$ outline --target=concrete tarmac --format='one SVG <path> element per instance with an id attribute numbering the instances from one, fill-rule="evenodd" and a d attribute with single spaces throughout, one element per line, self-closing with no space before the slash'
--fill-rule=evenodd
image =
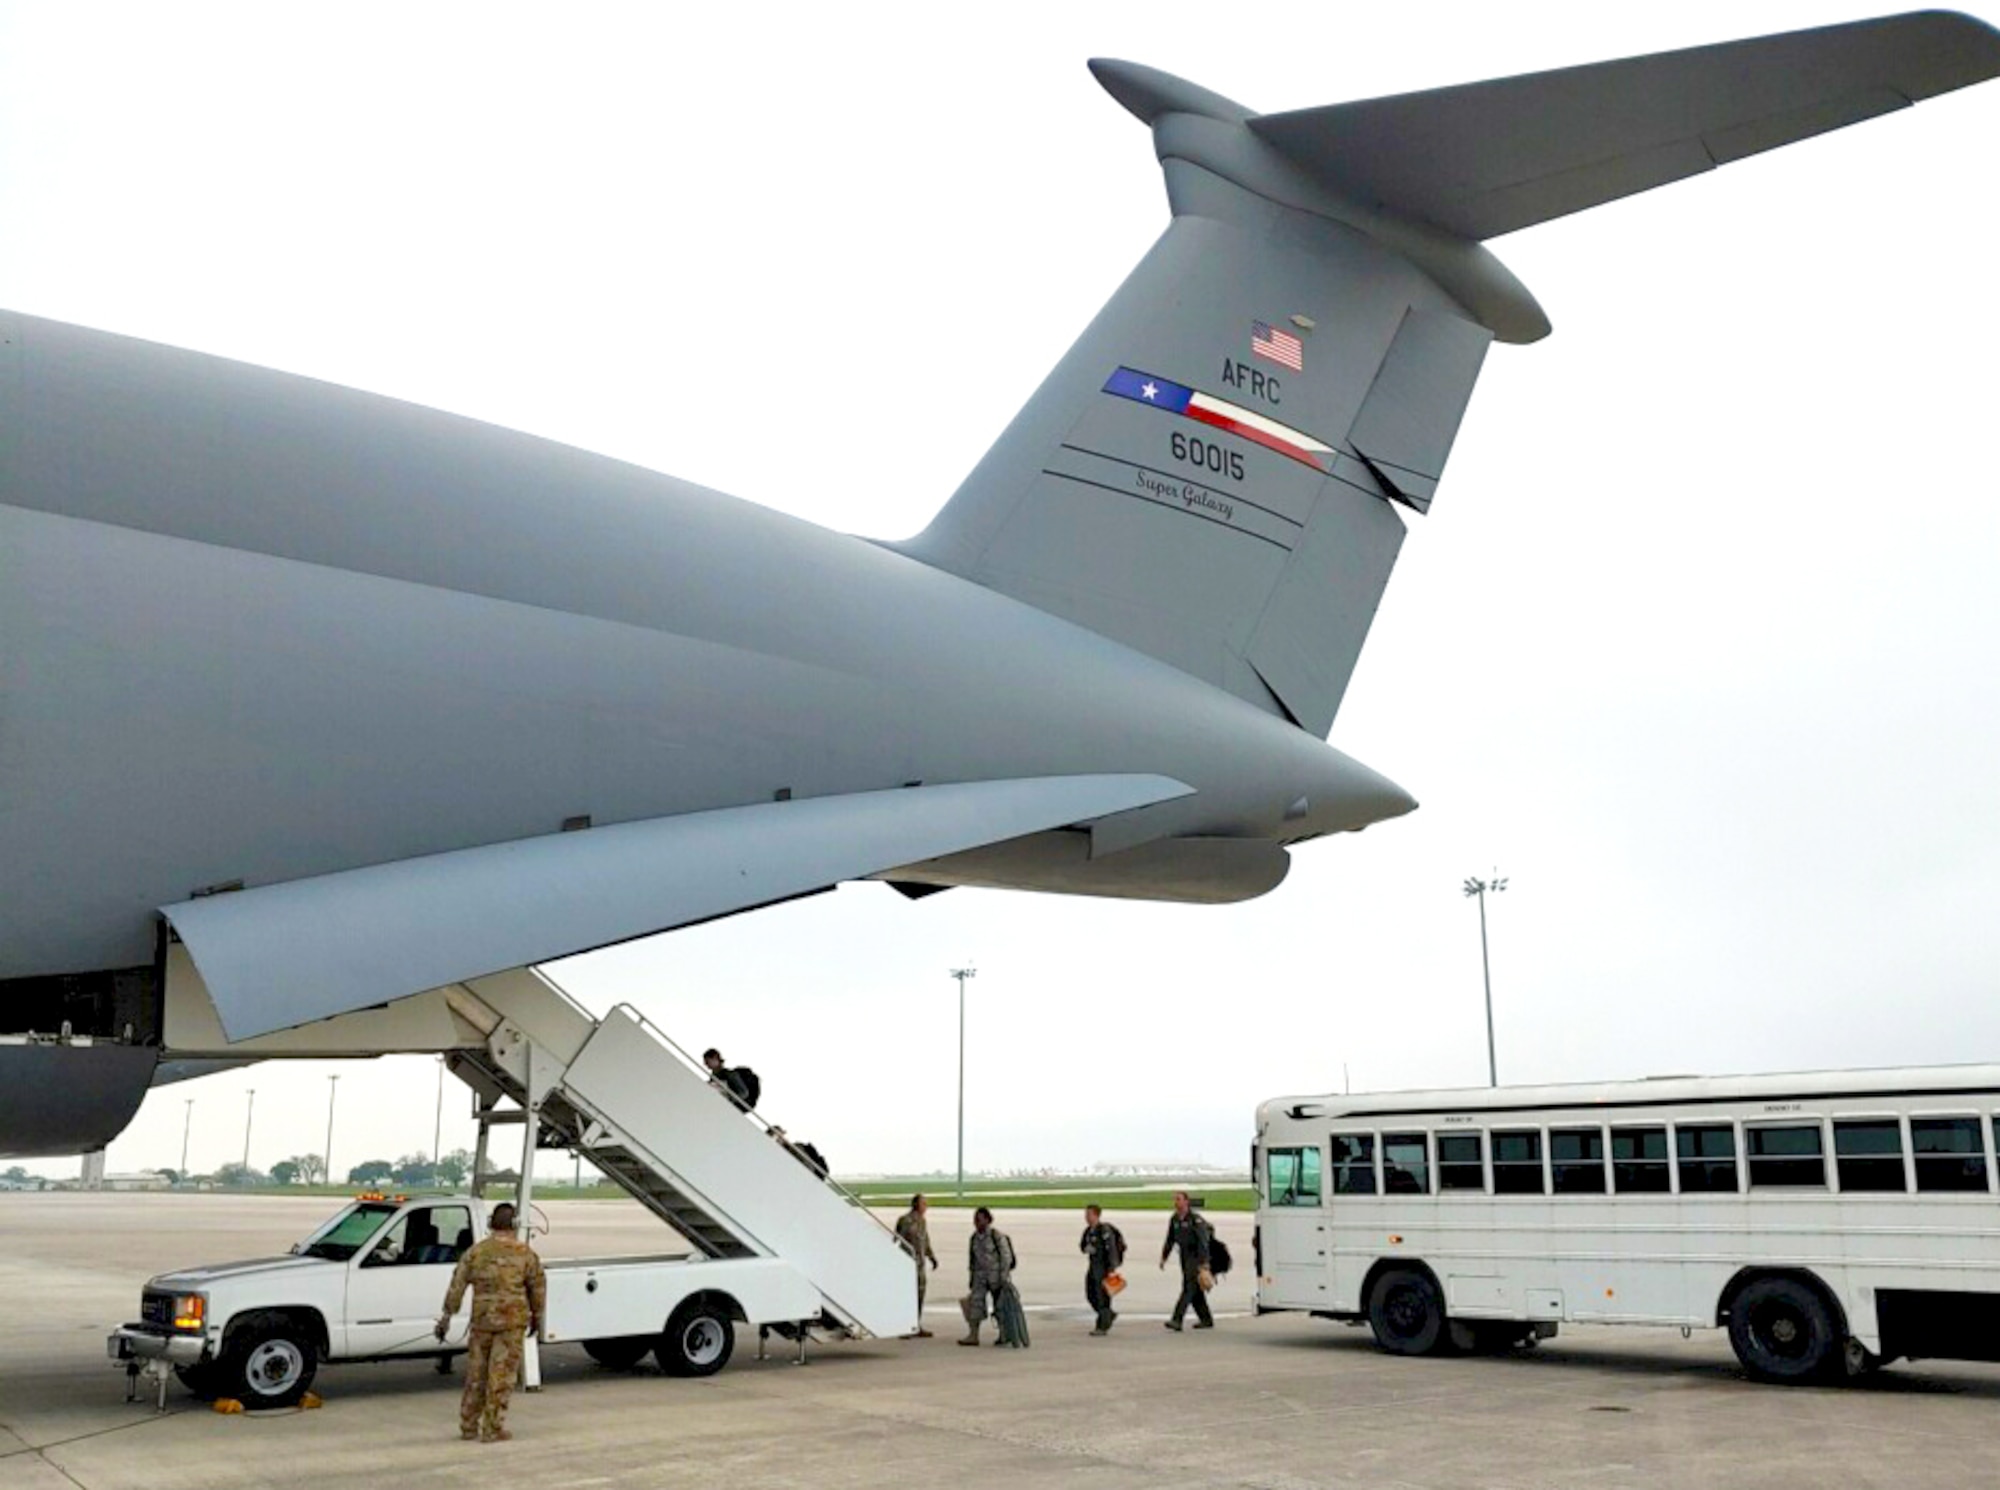
<path id="1" fill-rule="evenodd" d="M 1174 1293 L 1173 1275 L 1156 1271 L 1162 1214 L 1114 1215 L 1133 1248 L 1121 1318 L 1110 1338 L 1089 1338 L 1073 1213 L 1000 1211 L 1020 1253 L 1034 1346 L 1026 1352 L 956 1347 L 968 1213 L 932 1212 L 939 1257 L 928 1317 L 934 1340 L 816 1346 L 808 1366 L 754 1361 L 754 1331 L 725 1371 L 701 1381 L 602 1370 L 571 1346 L 544 1351 L 545 1390 L 515 1396 L 508 1445 L 461 1444 L 456 1432 L 457 1383 L 420 1362 L 323 1368 L 321 1410 L 221 1417 L 171 1386 L 168 1415 L 125 1401 L 123 1373 L 104 1357 L 103 1335 L 134 1315 L 144 1279 L 169 1267 L 281 1252 L 332 1209 L 328 1200 L 202 1195 L 0 1194 L 0 1490 L 202 1490 L 283 1485 L 459 1486 L 486 1474 L 543 1490 L 571 1487 L 1005 1485 L 1009 1489 L 1193 1486 L 1302 1487 L 1712 1487 L 1970 1487 L 2000 1478 L 2000 1368 L 1942 1363 L 1897 1366 L 1854 1386 L 1784 1390 L 1745 1382 L 1719 1333 L 1571 1327 L 1535 1352 L 1504 1358 L 1401 1360 L 1377 1352 L 1364 1331 L 1288 1315 L 1249 1317 L 1249 1217 L 1215 1217 L 1242 1270 L 1217 1291 L 1218 1329 L 1174 1335 L 1159 1328 Z M 674 1250 L 669 1232 L 633 1204 L 557 1201 L 544 1206 L 554 1229 L 537 1243 L 550 1257 Z"/>

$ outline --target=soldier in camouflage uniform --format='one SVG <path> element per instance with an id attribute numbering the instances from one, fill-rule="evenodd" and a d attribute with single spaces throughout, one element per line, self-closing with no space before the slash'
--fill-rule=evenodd
<path id="1" fill-rule="evenodd" d="M 1009 1283 L 1016 1259 L 1011 1239 L 991 1225 L 993 1218 L 989 1209 L 982 1206 L 974 1212 L 974 1229 L 969 1244 L 969 1290 L 965 1305 L 968 1333 L 959 1343 L 970 1346 L 979 1345 L 979 1329 L 988 1312 L 989 1300 L 996 1302 L 1001 1289 Z"/>
<path id="2" fill-rule="evenodd" d="M 928 1202 L 923 1193 L 912 1195 L 910 1210 L 895 1222 L 895 1231 L 912 1252 L 916 1270 L 918 1321 L 913 1338 L 932 1338 L 932 1332 L 922 1326 L 922 1314 L 927 1288 L 927 1268 L 936 1269 L 938 1260 L 930 1242 L 926 1217 Z"/>
<path id="3" fill-rule="evenodd" d="M 457 1264 L 434 1332 L 441 1341 L 469 1286 L 474 1294 L 460 1414 L 461 1439 L 491 1442 L 512 1437 L 503 1420 L 522 1366 L 524 1331 L 541 1329 L 547 1288 L 542 1263 L 530 1247 L 515 1236 L 516 1207 L 502 1202 L 492 1213 L 488 1236 L 463 1255 Z"/>

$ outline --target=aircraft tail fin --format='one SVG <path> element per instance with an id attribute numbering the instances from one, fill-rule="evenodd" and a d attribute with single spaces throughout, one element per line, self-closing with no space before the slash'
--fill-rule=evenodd
<path id="1" fill-rule="evenodd" d="M 1164 233 L 928 528 L 896 549 L 1081 624 L 1223 687 L 1322 736 L 1329 730 L 1406 532 L 1398 510 L 1428 511 L 1490 341 L 1533 342 L 1550 329 L 1533 297 L 1478 240 L 1616 199 L 2000 74 L 2000 33 L 1966 17 L 1929 12 L 1376 100 L 1264 116 L 1172 76 L 1126 62 L 1092 62 L 1100 83 L 1152 129 L 1174 217 Z"/>

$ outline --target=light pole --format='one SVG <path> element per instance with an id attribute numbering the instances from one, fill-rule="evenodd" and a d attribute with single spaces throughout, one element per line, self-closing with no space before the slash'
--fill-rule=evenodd
<path id="1" fill-rule="evenodd" d="M 185 1107 L 183 1145 L 180 1170 L 180 1182 L 184 1187 L 188 1181 L 187 1168 L 193 1099 L 184 1099 Z"/>
<path id="2" fill-rule="evenodd" d="M 1464 893 L 1468 898 L 1477 897 L 1479 905 L 1487 1035 L 1489 1058 L 1489 1085 L 1497 1087 L 1497 1062 L 1495 1052 L 1494 1026 L 1486 920 L 1485 899 L 1488 892 L 1499 893 L 1507 888 L 1508 880 L 1496 875 L 1488 881 L 1469 876 L 1464 883 Z"/>
<path id="3" fill-rule="evenodd" d="M 243 1159 L 244 1183 L 247 1185 L 250 1171 L 249 1158 L 252 1118 L 254 1111 L 254 1089 L 246 1089 L 246 1117 Z"/>
<path id="4" fill-rule="evenodd" d="M 441 1158 L 441 1120 L 446 1058 L 442 1053 L 437 1056 L 438 1064 L 438 1079 L 432 1160 L 433 1170 Z"/>
<path id="5" fill-rule="evenodd" d="M 976 968 L 968 966 L 951 970 L 949 975 L 957 981 L 959 1012 L 959 1061 L 956 1194 L 962 1198 L 964 1191 L 964 1103 L 965 1077 L 965 982 L 976 976 Z"/>
<path id="6" fill-rule="evenodd" d="M 323 1155 L 325 1182 L 332 1185 L 335 1181 L 331 1161 L 331 1146 L 333 1131 L 335 1097 L 337 1089 L 338 1074 L 330 1074 L 328 1121 L 324 1155 Z"/>

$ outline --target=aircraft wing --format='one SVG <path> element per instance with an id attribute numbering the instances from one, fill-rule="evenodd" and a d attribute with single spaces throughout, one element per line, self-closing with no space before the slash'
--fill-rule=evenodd
<path id="1" fill-rule="evenodd" d="M 416 858 L 191 900 L 162 908 L 203 977 L 225 1032 L 233 1042 L 507 969 L 529 965 L 796 897 L 916 862 L 1096 819 L 1188 795 L 1192 789 L 1168 777 L 1117 774 L 1019 779 L 911 788 L 752 805 L 550 835 Z"/>
<path id="2" fill-rule="evenodd" d="M 1261 116 L 1247 121 L 1250 130 L 1328 185 L 1365 204 L 1380 204 L 1475 240 L 1487 239 L 1671 182 L 2000 75 L 2000 33 L 1969 16 L 1924 12 L 1370 100 Z"/>

